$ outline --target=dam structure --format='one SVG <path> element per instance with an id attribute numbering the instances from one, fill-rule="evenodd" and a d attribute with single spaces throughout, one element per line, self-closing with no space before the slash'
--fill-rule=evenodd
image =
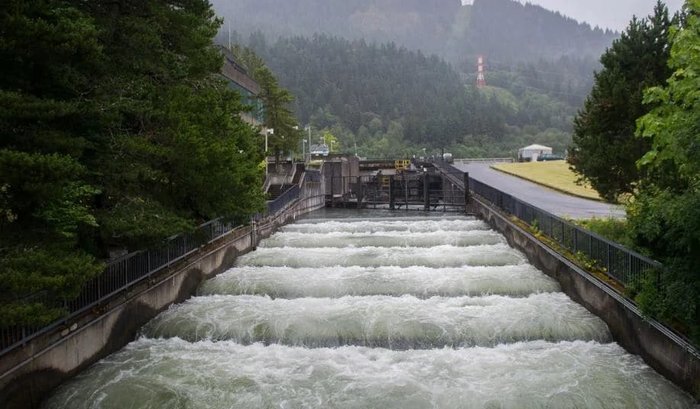
<path id="1" fill-rule="evenodd" d="M 531 265 L 523 254 L 509 246 L 503 236 L 475 217 L 381 211 L 323 211 L 281 228 L 277 233 L 262 241 L 256 250 L 238 258 L 233 268 L 203 283 L 194 297 L 165 311 L 142 328 L 139 338 L 62 385 L 43 403 L 45 408 L 532 408 L 693 408 L 693 398 L 614 342 L 606 323 L 562 293 L 559 283 Z"/>

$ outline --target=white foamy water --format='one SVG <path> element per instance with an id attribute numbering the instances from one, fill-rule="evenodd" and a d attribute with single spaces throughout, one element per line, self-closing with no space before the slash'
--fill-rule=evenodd
<path id="1" fill-rule="evenodd" d="M 352 267 L 301 268 L 279 267 L 237 267 L 204 283 L 199 290 L 200 295 L 226 294 L 233 295 L 249 294 L 266 295 L 275 298 L 300 298 L 309 297 L 334 298 L 350 295 L 360 296 L 367 295 L 412 295 L 423 298 L 439 296 L 489 295 L 493 294 L 517 296 L 523 296 L 534 293 L 561 291 L 558 283 L 529 264 L 520 264 L 511 266 L 491 267 L 430 268 L 430 267 L 380 267 L 374 268 Z"/>
<path id="2" fill-rule="evenodd" d="M 397 247 L 376 247 L 314 248 L 297 249 L 277 248 L 259 248 L 254 252 L 241 257 L 236 264 L 240 266 L 305 267 L 355 266 L 366 267 L 394 266 L 403 267 L 419 266 L 438 267 L 483 266 L 506 266 L 526 263 L 525 256 L 505 244 L 465 247 L 457 247 L 446 245 L 427 248 Z"/>
<path id="3" fill-rule="evenodd" d="M 140 339 L 79 375 L 76 379 L 61 387 L 45 407 L 78 409 L 169 408 L 249 409 L 254 408 L 422 408 L 448 409 L 495 408 L 585 408 L 589 409 L 628 408 L 671 409 L 692 407 L 691 399 L 649 368 L 637 357 L 628 354 L 617 345 L 582 341 L 555 343 L 540 341 L 502 345 L 491 348 L 444 349 L 399 351 L 376 348 L 344 347 L 332 349 L 253 345 L 245 346 L 232 342 L 188 342 L 178 339 L 160 340 Z"/>
<path id="4" fill-rule="evenodd" d="M 416 217 L 407 219 L 403 218 L 397 218 L 386 220 L 364 220 L 350 219 L 342 220 L 301 222 L 285 226 L 279 230 L 283 233 L 289 232 L 312 233 L 336 233 L 340 232 L 349 233 L 403 232 L 408 233 L 422 233 L 439 231 L 452 232 L 461 232 L 477 230 L 490 230 L 487 224 L 480 220 L 464 218 L 425 219 Z"/>
<path id="5" fill-rule="evenodd" d="M 259 342 L 312 347 L 329 347 L 347 345 L 382 347 L 394 349 L 419 349 L 444 347 L 485 346 L 533 340 L 559 341 L 564 340 L 591 340 L 609 342 L 611 338 L 606 325 L 599 319 L 561 293 L 549 293 L 520 298 L 498 296 L 480 297 L 462 297 L 419 299 L 413 296 L 393 297 L 382 296 L 327 299 L 319 298 L 287 300 L 256 296 L 221 296 L 199 297 L 172 308 L 147 325 L 143 333 L 150 337 L 177 337 L 190 341 L 209 340 L 232 340 L 245 344 Z"/>
<path id="6" fill-rule="evenodd" d="M 526 258 L 480 220 L 456 217 L 311 220 L 284 227 L 253 252 L 238 259 L 235 267 L 202 285 L 197 296 L 166 311 L 142 328 L 142 338 L 103 360 L 58 389 L 45 408 L 103 409 L 218 408 L 464 409 L 479 408 L 689 408 L 694 404 L 690 397 L 612 341 L 607 325 L 561 293 L 558 283 L 527 263 Z"/>
<path id="7" fill-rule="evenodd" d="M 459 247 L 505 243 L 503 236 L 493 231 L 479 230 L 461 232 L 448 232 L 442 231 L 421 233 L 417 235 L 403 232 L 359 233 L 336 232 L 332 233 L 309 233 L 289 232 L 282 234 L 278 234 L 261 242 L 259 247 L 286 247 L 309 248 L 338 247 L 431 247 L 443 245 L 449 245 Z"/>

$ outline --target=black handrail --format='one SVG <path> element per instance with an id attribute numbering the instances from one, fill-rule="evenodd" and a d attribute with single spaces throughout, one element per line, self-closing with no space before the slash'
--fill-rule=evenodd
<path id="1" fill-rule="evenodd" d="M 655 261 L 562 218 L 520 200 L 510 195 L 470 177 L 470 190 L 500 210 L 516 217 L 535 228 L 563 247 L 575 254 L 583 254 L 610 277 L 625 286 L 632 284 L 641 279 L 646 272 L 653 271 L 660 272 L 663 267 L 661 263 Z M 461 183 L 464 172 L 449 164 L 439 161 L 436 166 L 457 183 Z"/>
<path id="2" fill-rule="evenodd" d="M 21 346 L 35 338 L 60 328 L 80 315 L 97 307 L 115 295 L 130 288 L 151 277 L 158 272 L 194 253 L 203 246 L 211 243 L 227 235 L 238 226 L 217 219 L 201 225 L 193 232 L 172 237 L 157 249 L 133 252 L 109 262 L 103 273 L 85 283 L 78 298 L 64 302 L 67 315 L 44 327 L 19 326 L 0 328 L 0 357 Z M 274 215 L 283 210 L 291 203 L 299 199 L 301 190 L 296 184 L 286 191 L 276 199 L 267 203 L 267 212 L 263 215 L 259 215 L 254 218 L 259 221 L 266 217 Z"/>

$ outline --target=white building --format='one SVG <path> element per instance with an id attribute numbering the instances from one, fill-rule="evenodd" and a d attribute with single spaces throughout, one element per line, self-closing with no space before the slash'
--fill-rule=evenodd
<path id="1" fill-rule="evenodd" d="M 537 158 L 545 154 L 551 155 L 553 152 L 553 148 L 545 146 L 536 144 L 534 144 L 518 150 L 518 160 L 522 162 L 525 161 L 531 161 L 533 162 L 537 161 Z"/>

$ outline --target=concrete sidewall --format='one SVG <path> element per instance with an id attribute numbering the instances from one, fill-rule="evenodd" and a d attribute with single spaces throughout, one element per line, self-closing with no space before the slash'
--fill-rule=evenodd
<path id="1" fill-rule="evenodd" d="M 700 399 L 700 360 L 696 354 L 678 341 L 658 323 L 644 317 L 638 309 L 621 295 L 550 248 L 482 201 L 474 197 L 471 206 L 471 210 L 496 230 L 503 234 L 511 246 L 523 252 L 532 264 L 559 282 L 564 293 L 606 322 L 616 342 L 629 352 L 642 357 L 644 361 L 658 372 L 691 394 L 696 399 Z"/>
<path id="2" fill-rule="evenodd" d="M 254 225 L 238 228 L 225 237 L 169 269 L 141 282 L 106 302 L 97 309 L 53 332 L 33 339 L 24 346 L 4 356 L 0 362 L 0 407 L 6 409 L 37 408 L 51 391 L 97 361 L 122 348 L 137 337 L 141 327 L 161 312 L 176 303 L 182 302 L 193 296 L 201 282 L 229 269 L 239 256 L 255 249 L 259 242 L 272 234 L 281 226 L 295 220 L 301 215 L 325 206 L 325 197 L 320 190 L 314 194 L 303 194 L 302 198 L 277 215 Z"/>

